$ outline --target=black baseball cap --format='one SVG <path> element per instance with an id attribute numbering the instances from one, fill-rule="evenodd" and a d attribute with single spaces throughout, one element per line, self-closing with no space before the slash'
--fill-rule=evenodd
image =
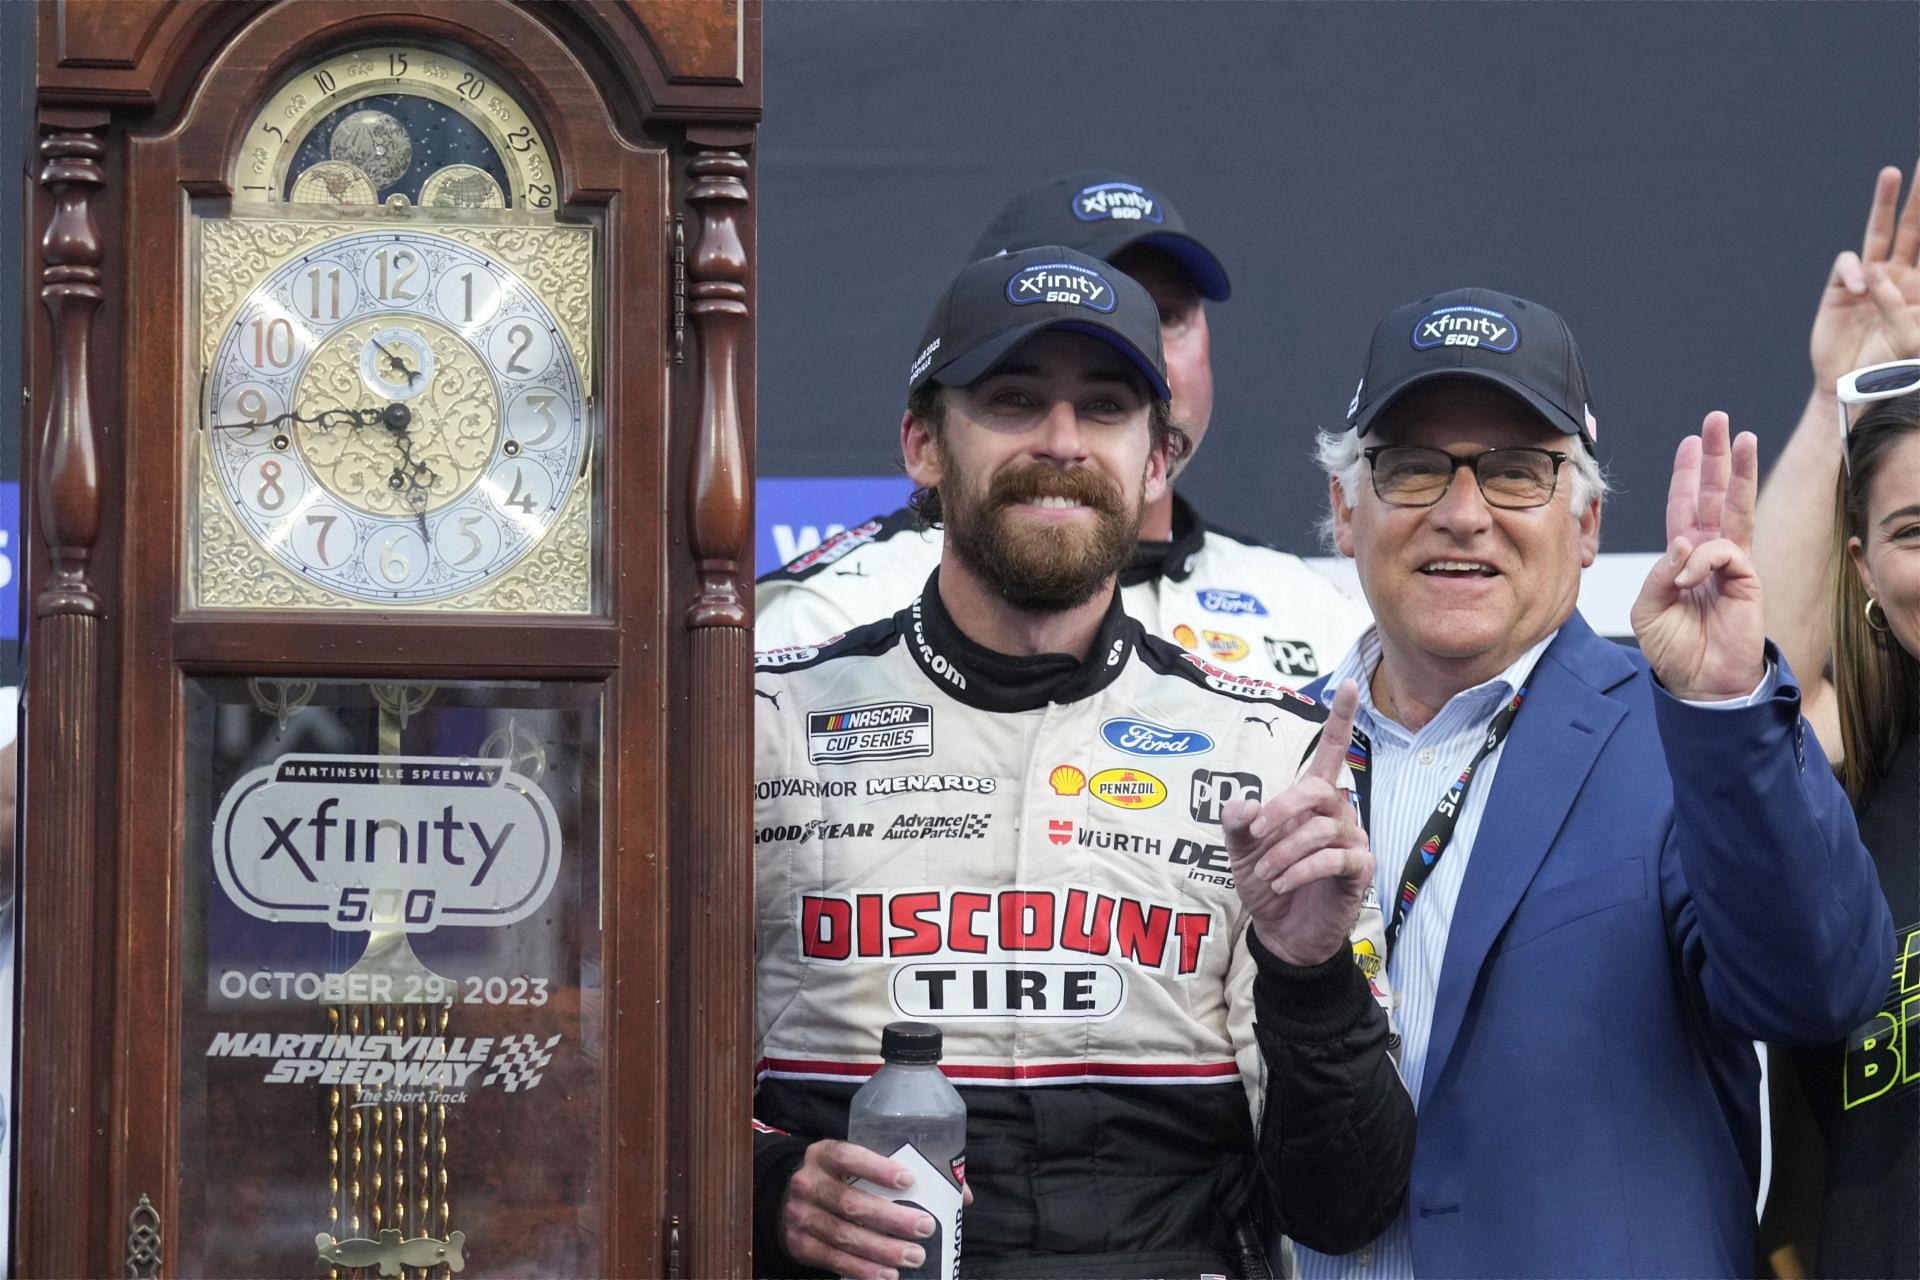
<path id="1" fill-rule="evenodd" d="M 1409 389 L 1439 377 L 1467 377 L 1492 382 L 1519 397 L 1560 433 L 1579 436 L 1591 454 L 1596 450 L 1589 383 L 1579 349 L 1565 321 L 1548 307 L 1490 289 L 1464 288 L 1437 294 L 1392 310 L 1375 328 L 1361 381 L 1347 410 L 1348 426 L 1363 437 L 1387 406 Z"/>
<path id="2" fill-rule="evenodd" d="M 1048 245 L 985 258 L 964 268 L 935 305 L 910 368 L 909 392 L 930 381 L 961 388 L 985 376 L 1020 344 L 1043 330 L 1080 332 L 1112 345 L 1137 367 L 1158 399 L 1170 399 L 1160 338 L 1158 308 L 1141 284 L 1092 256 L 1061 245 Z"/>
<path id="3" fill-rule="evenodd" d="M 1230 296 L 1230 285 L 1224 269 L 1213 252 L 1188 232 L 1181 216 L 1158 190 L 1112 171 L 1087 169 L 1016 194 L 1003 206 L 974 246 L 971 257 L 977 259 L 1041 244 L 1064 244 L 1106 261 L 1134 245 L 1148 245 L 1168 253 L 1184 266 L 1205 298 L 1221 302 Z"/>

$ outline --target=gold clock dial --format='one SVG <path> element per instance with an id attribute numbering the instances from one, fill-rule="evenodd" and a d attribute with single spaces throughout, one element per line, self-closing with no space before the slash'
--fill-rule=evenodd
<path id="1" fill-rule="evenodd" d="M 293 76 L 268 100 L 249 125 L 233 179 L 236 204 L 288 203 L 385 204 L 401 196 L 407 204 L 460 208 L 554 209 L 557 189 L 549 144 L 517 97 L 485 69 L 450 53 L 413 45 L 381 45 L 336 55 Z"/>
<path id="2" fill-rule="evenodd" d="M 591 608 L 593 477 L 591 230 L 573 226 L 415 227 L 410 217 L 376 228 L 356 219 L 311 222 L 238 217 L 205 221 L 199 243 L 206 367 L 203 440 L 192 559 L 196 605 L 235 607 L 300 605 L 576 612 Z"/>

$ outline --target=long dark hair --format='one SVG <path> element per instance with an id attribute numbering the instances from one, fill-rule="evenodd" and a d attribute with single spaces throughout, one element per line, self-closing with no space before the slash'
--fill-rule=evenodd
<path id="1" fill-rule="evenodd" d="M 1848 553 L 1850 539 L 1869 540 L 1868 499 L 1875 479 L 1895 446 L 1920 428 L 1920 392 L 1872 404 L 1853 427 L 1845 447 L 1852 467 L 1843 467 L 1838 478 L 1829 571 L 1834 683 L 1844 757 L 1837 772 L 1850 798 L 1857 806 L 1877 783 L 1900 744 L 1920 726 L 1920 664 L 1891 633 L 1870 626 L 1866 613 L 1869 597 Z"/>

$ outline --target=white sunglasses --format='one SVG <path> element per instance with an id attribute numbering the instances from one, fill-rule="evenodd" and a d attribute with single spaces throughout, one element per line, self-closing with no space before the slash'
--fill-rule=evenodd
<path id="1" fill-rule="evenodd" d="M 1895 398 L 1920 389 L 1920 359 L 1903 359 L 1867 366 L 1847 373 L 1837 379 L 1836 388 L 1843 461 L 1850 475 L 1851 465 L 1847 446 L 1850 432 L 1849 407 Z"/>

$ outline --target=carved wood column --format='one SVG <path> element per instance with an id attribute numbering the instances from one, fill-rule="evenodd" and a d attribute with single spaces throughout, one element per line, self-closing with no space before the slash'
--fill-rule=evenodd
<path id="1" fill-rule="evenodd" d="M 23 945 L 24 1006 L 35 1010 L 42 1042 L 25 1046 L 21 1072 L 20 1139 L 25 1170 L 18 1236 L 39 1275 L 91 1275 L 95 1099 L 88 1093 L 94 1014 L 100 1003 L 94 980 L 95 885 L 101 853 L 95 833 L 99 791 L 113 781 L 98 774 L 99 629 L 102 609 L 89 568 L 102 523 L 101 471 L 89 380 L 90 329 L 104 295 L 101 285 L 103 246 L 90 206 L 104 178 L 104 117 L 50 116 L 42 118 L 40 183 L 52 194 L 53 208 L 42 242 L 41 298 L 52 319 L 51 397 L 38 450 L 36 522 L 51 568 L 36 597 L 28 654 L 28 715 L 42 723 L 27 771 L 24 881 L 37 901 Z"/>
<path id="2" fill-rule="evenodd" d="M 687 614 L 691 652 L 692 737 L 690 790 L 688 960 L 707 979 L 686 1020 L 689 1085 L 706 1103 L 706 1130 L 689 1133 L 689 1227 L 687 1275 L 746 1276 L 751 1243 L 751 1143 L 746 1127 L 751 1108 L 753 850 L 749 796 L 730 781 L 752 775 L 752 738 L 729 731 L 730 712 L 752 704 L 750 577 L 751 508 L 746 440 L 738 385 L 741 337 L 749 317 L 748 262 L 737 219 L 748 202 L 749 163 L 737 150 L 697 153 L 687 167 L 693 182 L 688 199 L 700 216 L 699 238 L 688 272 L 688 310 L 695 336 L 701 399 L 689 477 L 688 534 L 696 569 L 697 595 Z"/>

